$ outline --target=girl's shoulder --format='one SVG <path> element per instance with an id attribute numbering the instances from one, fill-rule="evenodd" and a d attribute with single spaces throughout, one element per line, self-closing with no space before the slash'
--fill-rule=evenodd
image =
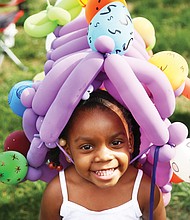
<path id="1" fill-rule="evenodd" d="M 58 215 L 59 217 L 59 212 L 63 199 L 61 192 L 61 188 L 59 178 L 59 176 L 56 176 L 47 186 L 43 194 L 42 200 L 41 203 L 41 209 L 40 213 L 41 219 L 57 219 Z"/>
<path id="2" fill-rule="evenodd" d="M 49 182 L 45 190 L 44 194 L 50 195 L 53 199 L 53 197 L 60 199 L 61 200 L 63 199 L 58 195 L 61 195 L 61 188 L 59 175 L 57 175 L 53 180 Z"/>

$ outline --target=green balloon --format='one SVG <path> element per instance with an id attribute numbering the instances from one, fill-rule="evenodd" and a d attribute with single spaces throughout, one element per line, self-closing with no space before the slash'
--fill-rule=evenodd
<path id="1" fill-rule="evenodd" d="M 0 182 L 7 184 L 16 184 L 22 181 L 25 177 L 27 173 L 28 169 L 28 164 L 26 159 L 21 153 L 14 151 L 8 151 L 0 153 Z"/>
<path id="2" fill-rule="evenodd" d="M 49 5 L 46 10 L 44 10 L 29 17 L 25 20 L 24 25 L 24 29 L 27 34 L 33 37 L 45 37 L 49 34 L 53 32 L 58 25 L 62 25 L 61 26 L 65 25 L 75 18 L 79 15 L 82 9 L 82 6 L 80 5 L 78 0 L 72 0 L 64 1 L 62 0 L 60 3 L 55 6 L 53 6 Z"/>
<path id="3" fill-rule="evenodd" d="M 47 12 L 48 11 L 44 10 L 27 18 L 24 23 L 24 29 L 27 34 L 33 37 L 44 37 L 53 32 L 57 26 L 57 23 L 58 22 L 49 20 L 48 15 L 47 17 Z"/>

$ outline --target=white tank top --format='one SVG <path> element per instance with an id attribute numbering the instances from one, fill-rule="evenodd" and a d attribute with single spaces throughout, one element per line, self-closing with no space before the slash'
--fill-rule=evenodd
<path id="1" fill-rule="evenodd" d="M 139 170 L 135 181 L 131 200 L 119 206 L 109 209 L 101 211 L 92 211 L 82 206 L 68 200 L 68 195 L 66 181 L 64 171 L 61 171 L 59 174 L 63 198 L 63 202 L 61 206 L 60 212 L 60 216 L 65 220 L 103 220 L 107 219 L 112 220 L 118 219 L 119 220 L 130 220 L 141 219 L 142 213 L 139 206 L 137 199 L 137 196 L 139 187 L 143 173 L 142 170 Z"/>

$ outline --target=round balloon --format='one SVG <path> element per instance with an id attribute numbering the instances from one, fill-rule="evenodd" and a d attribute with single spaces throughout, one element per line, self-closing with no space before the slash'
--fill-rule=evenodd
<path id="1" fill-rule="evenodd" d="M 21 98 L 20 100 L 22 92 L 27 88 L 31 88 L 33 84 L 33 82 L 28 80 L 29 81 L 22 81 L 18 83 L 15 84 L 10 91 L 8 97 L 8 101 L 9 105 L 13 112 L 19 116 L 21 116 L 22 117 L 24 112 L 26 109 L 26 108 L 21 102 Z"/>
<path id="2" fill-rule="evenodd" d="M 102 8 L 110 3 L 115 2 L 117 2 L 114 0 L 106 0 L 102 1 L 96 0 L 88 0 L 86 4 L 85 13 L 87 22 L 90 23 L 90 22 L 97 12 L 99 12 Z M 118 0 L 116 1 L 118 2 L 122 2 L 125 6 L 127 5 L 125 1 L 126 0 Z"/>
<path id="3" fill-rule="evenodd" d="M 8 135 L 4 143 L 4 150 L 7 151 L 16 151 L 24 155 L 25 156 L 26 156 L 28 151 L 30 147 L 30 143 L 25 134 L 24 131 L 20 130 L 16 131 L 15 131 Z"/>
<path id="4" fill-rule="evenodd" d="M 154 27 L 151 22 L 147 19 L 143 17 L 136 17 L 134 18 L 133 19 L 133 23 L 134 27 L 142 37 L 145 42 L 147 50 L 149 50 L 153 49 L 153 46 L 154 48 L 156 42 L 155 31 Z"/>
<path id="5" fill-rule="evenodd" d="M 27 161 L 25 157 L 21 154 L 19 152 L 13 151 L 8 151 L 0 153 L 0 180 L 2 183 L 9 184 L 16 184 L 22 181 L 25 177 L 27 173 L 28 169 Z"/>
<path id="6" fill-rule="evenodd" d="M 175 147 L 176 149 L 176 156 L 172 159 L 170 163 L 174 173 L 181 179 L 186 182 L 188 182 L 190 183 L 190 148 L 190 138 L 187 138 L 185 141 Z"/>
<path id="7" fill-rule="evenodd" d="M 171 51 L 163 51 L 155 54 L 151 57 L 149 61 L 153 64 L 157 66 L 159 68 L 165 73 L 169 80 L 171 84 L 174 91 L 178 89 L 185 81 L 188 75 L 188 65 L 185 59 L 179 54 L 175 52 Z"/>
<path id="8" fill-rule="evenodd" d="M 132 21 L 131 17 L 127 8 L 128 7 L 125 7 L 123 3 L 119 2 L 115 2 L 107 5 L 102 8 L 94 17 L 90 23 L 88 33 L 88 40 L 89 46 L 93 49 L 91 50 L 97 51 L 97 48 L 95 46 L 95 41 L 101 36 L 107 36 L 113 39 L 115 44 L 115 47 L 112 53 L 121 54 L 125 54 L 128 49 L 132 43 L 134 38 L 134 33 Z"/>

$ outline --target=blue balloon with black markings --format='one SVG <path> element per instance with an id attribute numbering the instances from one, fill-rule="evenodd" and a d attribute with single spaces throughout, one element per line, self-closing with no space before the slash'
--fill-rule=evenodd
<path id="1" fill-rule="evenodd" d="M 26 108 L 21 102 L 20 98 L 23 91 L 27 88 L 31 88 L 33 84 L 33 82 L 29 80 L 24 80 L 26 81 L 22 81 L 15 84 L 10 91 L 8 97 L 8 102 L 11 109 L 15 114 L 21 117 L 22 117 L 24 112 L 26 109 Z"/>
<path id="2" fill-rule="evenodd" d="M 88 41 L 89 45 L 92 50 L 97 51 L 96 47 L 95 46 L 95 41 L 101 36 L 106 36 L 112 38 L 115 44 L 115 48 L 113 49 L 111 53 L 119 54 L 122 55 L 126 53 L 133 41 L 134 37 L 134 29 L 131 17 L 129 12 L 127 8 L 123 3 L 119 2 L 112 2 L 103 7 L 93 18 L 89 25 L 88 32 Z"/>

